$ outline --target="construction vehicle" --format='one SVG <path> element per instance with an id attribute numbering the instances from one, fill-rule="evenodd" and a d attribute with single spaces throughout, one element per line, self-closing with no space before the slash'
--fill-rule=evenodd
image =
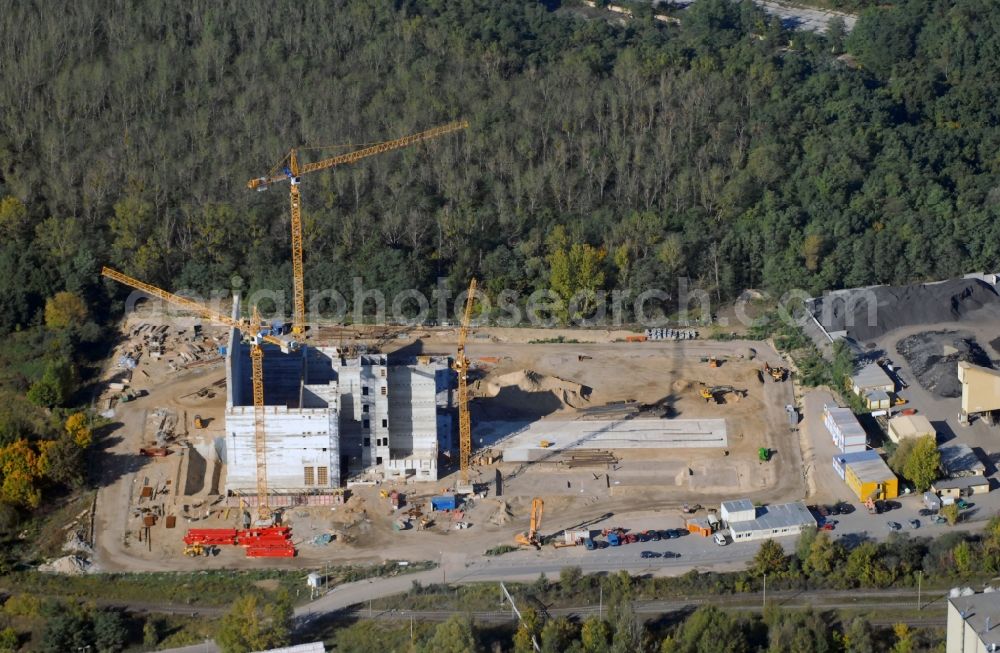
<path id="1" fill-rule="evenodd" d="M 737 401 L 747 395 L 745 390 L 740 390 L 728 385 L 712 386 L 707 386 L 703 385 L 700 390 L 700 395 L 707 401 L 716 401 L 716 403 L 724 403 L 726 394 L 733 393 Z"/>
<path id="2" fill-rule="evenodd" d="M 195 415 L 193 420 L 194 428 L 199 429 L 205 428 L 205 423 L 200 415 Z"/>
<path id="3" fill-rule="evenodd" d="M 894 399 L 893 405 L 896 406 L 906 405 L 908 402 L 908 400 L 904 398 L 897 395 L 896 395 Z"/>
<path id="4" fill-rule="evenodd" d="M 190 557 L 196 557 L 200 556 L 207 555 L 205 547 L 200 542 L 196 542 L 185 546 L 183 550 L 183 555 Z"/>
<path id="5" fill-rule="evenodd" d="M 758 457 L 760 462 L 768 462 L 771 457 L 771 452 L 769 448 L 765 447 L 758 448 Z"/>
<path id="6" fill-rule="evenodd" d="M 515 536 L 515 542 L 523 546 L 531 546 L 540 550 L 541 542 L 538 533 L 541 523 L 544 506 L 542 499 L 536 497 L 532 500 L 529 530 L 524 533 L 520 533 Z"/>
<path id="7" fill-rule="evenodd" d="M 788 375 L 788 369 L 780 366 L 774 367 L 770 366 L 770 364 L 765 361 L 764 366 L 764 372 L 769 375 L 776 382 L 782 382 L 786 380 Z"/>
<path id="8" fill-rule="evenodd" d="M 303 275 L 303 248 L 300 193 L 299 184 L 303 175 L 332 168 L 339 165 L 353 163 L 361 159 L 405 147 L 450 133 L 468 128 L 469 123 L 463 120 L 451 123 L 418 133 L 373 145 L 360 150 L 328 158 L 317 162 L 300 165 L 298 149 L 291 149 L 285 157 L 264 176 L 252 179 L 246 184 L 250 190 L 265 191 L 270 185 L 288 180 L 290 187 L 291 235 L 293 272 L 293 310 L 292 333 L 300 336 L 305 330 L 305 295 Z"/>
<path id="9" fill-rule="evenodd" d="M 471 457 L 471 417 L 469 409 L 468 386 L 468 370 L 470 362 L 465 353 L 465 347 L 470 323 L 477 285 L 477 281 L 474 277 L 470 282 L 458 338 L 457 354 L 454 365 L 458 378 L 459 440 L 460 454 L 459 453 L 460 479 L 459 490 L 468 492 L 472 490 L 469 473 Z"/>
<path id="10" fill-rule="evenodd" d="M 548 440 L 543 439 L 539 442 L 539 446 L 542 448 L 548 448 L 552 446 L 553 442 Z"/>
<path id="11" fill-rule="evenodd" d="M 710 368 L 715 368 L 719 367 L 720 363 L 719 359 L 713 356 L 708 358 L 708 364 Z"/>
<path id="12" fill-rule="evenodd" d="M 252 380 L 254 411 L 254 443 L 256 462 L 256 479 L 258 518 L 265 523 L 273 523 L 273 514 L 268 505 L 266 446 L 266 434 L 264 420 L 263 359 L 263 343 L 277 345 L 283 353 L 298 350 L 298 342 L 261 332 L 260 319 L 254 306 L 251 319 L 236 319 L 220 314 L 197 302 L 171 293 L 128 276 L 111 268 L 103 267 L 102 275 L 176 306 L 193 311 L 212 321 L 237 329 L 251 345 L 250 355 L 252 367 Z"/>

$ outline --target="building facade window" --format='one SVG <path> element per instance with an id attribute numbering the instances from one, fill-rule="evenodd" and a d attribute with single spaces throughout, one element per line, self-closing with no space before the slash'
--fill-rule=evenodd
<path id="1" fill-rule="evenodd" d="M 304 470 L 304 485 L 310 486 L 315 484 L 314 477 L 314 468 L 311 466 L 307 466 L 303 468 Z"/>

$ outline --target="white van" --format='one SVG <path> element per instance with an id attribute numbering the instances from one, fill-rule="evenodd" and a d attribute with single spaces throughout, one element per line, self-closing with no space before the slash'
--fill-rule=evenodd
<path id="1" fill-rule="evenodd" d="M 720 546 L 724 546 L 728 545 L 729 541 L 728 537 L 727 537 L 723 531 L 719 531 L 714 534 L 714 540 L 716 544 Z"/>

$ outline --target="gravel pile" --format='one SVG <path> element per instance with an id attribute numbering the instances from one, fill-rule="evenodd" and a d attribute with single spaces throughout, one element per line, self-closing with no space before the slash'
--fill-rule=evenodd
<path id="1" fill-rule="evenodd" d="M 884 286 L 837 292 L 815 300 L 812 313 L 827 331 L 847 331 L 848 336 L 860 343 L 869 342 L 896 328 L 915 325 L 957 321 L 976 310 L 1000 317 L 1000 296 L 992 286 L 978 279 L 957 279 L 934 284 L 897 287 Z M 869 304 L 865 297 L 874 299 L 875 309 L 870 322 Z"/>
<path id="2" fill-rule="evenodd" d="M 952 398 L 961 396 L 961 385 L 957 376 L 957 361 L 965 361 L 985 367 L 991 367 L 990 358 L 975 340 L 973 335 L 967 332 L 953 331 L 927 331 L 901 339 L 897 344 L 897 350 L 907 361 L 916 379 L 924 389 L 941 397 Z"/>

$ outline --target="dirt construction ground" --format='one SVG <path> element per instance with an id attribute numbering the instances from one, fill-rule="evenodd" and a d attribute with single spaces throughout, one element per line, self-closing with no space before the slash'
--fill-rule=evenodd
<path id="1" fill-rule="evenodd" d="M 722 500 L 746 497 L 765 502 L 801 499 L 806 495 L 799 435 L 788 427 L 785 406 L 793 402 L 792 384 L 757 379 L 762 363 L 785 364 L 766 343 L 700 341 L 624 343 L 624 332 L 482 329 L 473 332 L 467 351 L 476 368 L 473 377 L 473 449 L 525 424 L 583 420 L 611 402 L 635 401 L 645 409 L 626 420 L 725 419 L 728 445 L 714 448 L 624 448 L 610 452 L 615 460 L 570 468 L 566 452 L 542 462 L 497 464 L 475 468 L 475 479 L 483 484 L 485 495 L 471 500 L 459 514 L 437 513 L 427 531 L 392 528 L 398 516 L 378 493 L 393 486 L 354 486 L 346 505 L 291 509 L 284 514 L 299 552 L 296 559 L 247 559 L 239 547 L 224 547 L 215 557 L 183 557 L 181 538 L 189 527 L 236 527 L 241 511 L 225 509 L 217 493 L 226 480 L 224 466 L 214 458 L 213 439 L 224 434 L 224 367 L 210 353 L 186 369 L 170 352 L 188 344 L 186 331 L 173 329 L 167 341 L 167 355 L 159 361 L 141 357 L 130 386 L 149 394 L 112 408 L 115 428 L 105 443 L 94 528 L 95 568 L 108 571 L 259 567 L 313 567 L 324 563 L 365 562 L 382 559 L 437 560 L 453 554 L 479 555 L 486 549 L 511 542 L 515 533 L 526 529 L 531 498 L 545 499 L 544 534 L 579 525 L 629 521 L 629 516 L 668 512 L 676 523 L 648 524 L 660 528 L 681 526 L 676 508 L 685 503 L 717 504 Z M 382 341 L 383 350 L 450 354 L 455 348 L 455 330 L 422 330 Z M 438 483 L 399 485 L 407 504 L 429 512 L 429 497 L 453 487 L 458 475 L 452 466 Z M 172 453 L 165 457 L 139 457 L 138 448 L 156 445 L 156 431 L 176 421 L 167 444 Z M 747 393 L 737 402 L 730 393 L 717 403 L 701 397 L 701 384 L 732 386 Z M 158 513 L 148 540 L 139 541 L 144 509 Z M 561 335 L 584 343 L 529 343 Z M 203 349 L 213 349 L 221 331 L 209 331 Z M 771 463 L 758 462 L 758 447 L 773 451 Z M 498 469 L 503 478 L 501 500 L 496 499 L 494 481 Z M 722 365 L 712 369 L 703 358 L 718 357 Z M 127 332 L 149 316 L 133 317 Z M 476 427 L 481 420 L 493 430 L 486 433 Z M 173 516 L 177 525 L 167 529 L 167 516 Z M 208 424 L 195 428 L 195 414 Z M 108 379 L 121 374 L 109 368 Z"/>

